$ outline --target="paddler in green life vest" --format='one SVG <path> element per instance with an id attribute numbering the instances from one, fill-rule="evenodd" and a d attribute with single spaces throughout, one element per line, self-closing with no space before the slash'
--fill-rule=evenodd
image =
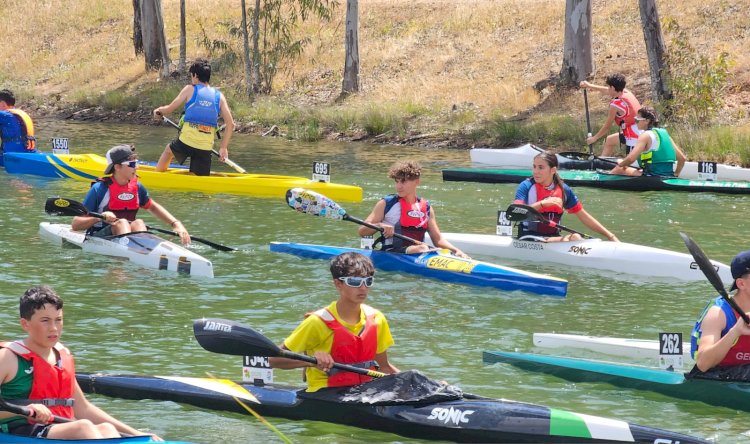
<path id="1" fill-rule="evenodd" d="M 684 153 L 671 137 L 665 129 L 656 127 L 658 123 L 656 111 L 650 107 L 642 107 L 638 112 L 635 118 L 638 128 L 641 132 L 635 146 L 625 158 L 619 162 L 617 166 L 610 171 L 611 174 L 634 176 L 645 176 L 678 177 L 686 161 L 686 157 Z M 643 169 L 637 169 L 630 166 L 637 160 L 639 161 L 639 166 Z"/>
<path id="2" fill-rule="evenodd" d="M 360 253 L 348 252 L 334 257 L 330 264 L 333 284 L 340 297 L 328 306 L 307 314 L 303 321 L 280 346 L 284 349 L 313 356 L 317 359 L 317 364 L 276 357 L 268 358 L 272 368 L 290 369 L 305 367 L 305 375 L 308 386 L 307 391 L 314 392 L 327 387 L 346 387 L 360 384 L 373 379 L 365 375 L 333 369 L 333 363 L 340 363 L 390 374 L 399 373 L 398 369 L 389 362 L 387 351 L 394 343 L 386 318 L 380 311 L 365 304 L 370 288 L 374 282 L 374 267 L 370 259 Z"/>
<path id="3" fill-rule="evenodd" d="M 39 286 L 28 289 L 20 299 L 20 322 L 27 335 L 24 339 L 12 342 L 0 342 L 0 391 L 5 402 L 25 406 L 30 410 L 31 418 L 0 410 L 0 433 L 7 433 L 18 436 L 61 440 L 119 438 L 122 433 L 133 435 L 147 435 L 117 420 L 87 400 L 76 380 L 73 357 L 68 349 L 59 342 L 63 326 L 63 301 L 49 286 Z M 54 415 L 72 420 L 64 423 L 51 423 Z M 151 434 L 153 440 L 162 441 L 159 437 Z"/>

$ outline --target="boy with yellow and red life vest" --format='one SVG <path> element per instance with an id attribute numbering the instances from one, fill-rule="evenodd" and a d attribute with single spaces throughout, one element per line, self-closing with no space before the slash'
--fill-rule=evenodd
<path id="1" fill-rule="evenodd" d="M 271 367 L 287 369 L 306 367 L 305 374 L 308 385 L 307 391 L 314 392 L 326 387 L 345 387 L 359 384 L 372 380 L 368 376 L 332 369 L 335 362 L 392 374 L 400 371 L 389 362 L 387 350 L 394 343 L 386 318 L 380 311 L 365 304 L 370 288 L 374 282 L 374 267 L 370 259 L 360 253 L 348 252 L 332 258 L 330 268 L 334 286 L 339 294 L 338 300 L 325 307 L 306 315 L 304 320 L 280 346 L 284 349 L 313 356 L 318 360 L 316 365 L 296 360 L 275 357 L 269 359 Z"/>
<path id="2" fill-rule="evenodd" d="M 366 221 L 383 229 L 384 243 L 384 250 L 402 253 L 420 253 L 428 251 L 430 247 L 425 244 L 413 244 L 393 237 L 393 233 L 398 233 L 421 242 L 425 239 L 425 233 L 429 233 L 432 242 L 436 247 L 448 249 L 459 257 L 469 257 L 443 237 L 437 223 L 434 209 L 427 200 L 417 196 L 417 188 L 420 184 L 421 166 L 417 161 L 398 161 L 392 165 L 389 171 L 389 177 L 395 181 L 396 194 L 386 196 L 377 202 Z M 358 230 L 359 236 L 366 236 L 374 234 L 376 230 L 362 225 Z"/>
<path id="3" fill-rule="evenodd" d="M 139 208 L 144 208 L 156 217 L 172 227 L 173 231 L 179 235 L 183 244 L 190 244 L 190 236 L 183 224 L 163 207 L 150 197 L 145 187 L 139 183 L 136 173 L 137 165 L 137 157 L 131 145 L 117 145 L 106 152 L 108 165 L 104 173 L 106 176 L 93 183 L 83 202 L 88 211 L 101 213 L 104 219 L 91 216 L 74 216 L 72 223 L 72 230 L 87 230 L 89 235 L 100 237 L 125 234 L 136 231 L 146 231 L 147 227 L 142 219 L 135 219 Z"/>
<path id="4" fill-rule="evenodd" d="M 613 122 L 620 126 L 620 132 L 607 136 L 601 156 L 613 156 L 618 144 L 626 144 L 626 156 L 635 145 L 640 134 L 635 122 L 635 116 L 641 106 L 638 100 L 631 91 L 625 89 L 626 81 L 622 74 L 612 74 L 605 79 L 606 86 L 595 85 L 585 81 L 580 82 L 580 87 L 597 91 L 611 97 L 607 119 L 598 132 L 586 138 L 586 144 L 590 145 L 606 135 Z"/>
<path id="5" fill-rule="evenodd" d="M 39 286 L 28 289 L 20 299 L 20 324 L 29 335 L 23 340 L 0 343 L 0 391 L 6 402 L 27 406 L 32 413 L 32 419 L 7 412 L 0 412 L 0 432 L 15 435 L 54 439 L 91 439 L 120 437 L 120 432 L 133 435 L 146 435 L 115 419 L 88 401 L 75 379 L 74 360 L 68 349 L 59 342 L 63 325 L 63 301 L 49 286 Z M 72 420 L 72 422 L 51 424 L 52 414 Z"/>
<path id="6" fill-rule="evenodd" d="M 710 301 L 699 317 L 694 326 L 691 339 L 691 353 L 699 370 L 705 372 L 715 367 L 730 367 L 750 364 L 750 328 L 721 296 L 717 296 L 714 300 Z M 742 311 L 750 316 L 750 250 L 741 252 L 732 260 L 730 268 L 734 282 L 730 291 L 736 291 L 733 299 Z"/>
<path id="7" fill-rule="evenodd" d="M 2 143 L 0 145 L 0 154 L 3 152 L 37 152 L 35 148 L 36 146 L 34 127 L 32 120 L 27 113 L 15 107 L 16 100 L 13 92 L 7 89 L 0 90 L 0 139 Z M 0 165 L 2 165 L 2 159 L 0 159 Z"/>

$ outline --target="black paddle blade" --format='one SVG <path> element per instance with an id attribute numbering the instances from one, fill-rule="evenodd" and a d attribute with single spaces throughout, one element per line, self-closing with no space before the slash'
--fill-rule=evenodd
<path id="1" fill-rule="evenodd" d="M 78 201 L 56 196 L 54 197 L 49 197 L 46 201 L 45 206 L 45 210 L 48 214 L 56 216 L 84 216 L 88 214 L 88 211 L 85 206 Z"/>
<path id="2" fill-rule="evenodd" d="M 243 356 L 275 357 L 282 355 L 282 350 L 270 340 L 260 333 L 250 327 L 229 320 L 212 318 L 195 319 L 193 327 L 196 339 L 203 348 L 214 353 Z"/>
<path id="3" fill-rule="evenodd" d="M 506 218 L 510 221 L 516 222 L 518 221 L 533 220 L 540 221 L 544 219 L 542 215 L 538 211 L 531 207 L 527 205 L 519 204 L 510 204 L 506 211 Z"/>
<path id="4" fill-rule="evenodd" d="M 294 188 L 287 190 L 286 201 L 289 206 L 296 211 L 326 218 L 339 220 L 343 220 L 347 214 L 345 210 L 339 206 L 336 202 L 319 193 L 314 192 L 303 188 Z"/>

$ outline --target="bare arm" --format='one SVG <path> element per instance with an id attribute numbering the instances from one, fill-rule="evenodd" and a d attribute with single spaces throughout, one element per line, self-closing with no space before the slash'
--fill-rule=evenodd
<path id="1" fill-rule="evenodd" d="M 385 229 L 385 236 L 390 238 L 393 234 L 394 228 L 387 224 L 382 224 L 385 213 L 385 200 L 380 199 L 373 208 L 372 212 L 366 217 L 365 222 L 379 226 Z M 365 226 L 360 226 L 357 233 L 361 236 L 367 236 L 372 235 L 378 231 Z"/>
<path id="2" fill-rule="evenodd" d="M 2 385 L 13 379 L 18 371 L 18 362 L 15 354 L 4 348 L 0 348 L 0 391 L 2 391 Z M 8 412 L 0 411 L 0 419 L 3 419 L 19 415 Z"/>
<path id="3" fill-rule="evenodd" d="M 724 358 L 736 340 L 742 335 L 750 335 L 750 327 L 740 319 L 736 323 L 727 333 L 724 337 L 721 337 L 721 331 L 726 327 L 726 320 L 722 310 L 718 307 L 711 307 L 701 323 L 701 335 L 698 350 L 696 356 L 696 364 L 699 369 L 704 372 L 718 365 Z"/>
<path id="4" fill-rule="evenodd" d="M 225 96 L 221 93 L 220 104 L 220 113 L 226 127 L 223 135 L 220 150 L 220 157 L 223 161 L 228 155 L 228 146 L 235 128 L 235 125 L 231 111 L 226 100 Z"/>
<path id="5" fill-rule="evenodd" d="M 74 411 L 76 419 L 87 419 L 91 421 L 95 424 L 108 423 L 112 424 L 119 432 L 134 435 L 147 435 L 156 436 L 135 429 L 120 421 L 114 418 L 98 407 L 88 401 L 77 382 L 78 381 L 74 381 L 74 388 L 73 392 L 74 404 Z"/>
<path id="6" fill-rule="evenodd" d="M 388 374 L 393 374 L 401 372 L 388 360 L 387 351 L 383 351 L 382 353 L 376 354 L 375 359 L 379 366 L 379 371 Z"/>
<path id="7" fill-rule="evenodd" d="M 685 164 L 686 160 L 686 156 L 680 146 L 675 143 L 672 138 L 672 143 L 675 151 L 677 162 L 675 169 L 674 175 L 679 176 Z"/>
<path id="8" fill-rule="evenodd" d="M 156 108 L 153 112 L 155 117 L 160 119 L 161 116 L 170 114 L 174 111 L 181 105 L 187 102 L 190 98 L 192 96 L 194 87 L 191 85 L 186 85 L 181 91 L 178 95 L 169 105 L 163 106 Z"/>
<path id="9" fill-rule="evenodd" d="M 581 210 L 575 213 L 575 214 L 584 225 L 588 228 L 604 236 L 609 240 L 619 242 L 619 239 L 612 233 L 608 230 L 596 219 L 588 213 L 585 209 L 581 209 Z"/>
<path id="10" fill-rule="evenodd" d="M 580 82 L 579 86 L 582 88 L 594 91 L 596 91 L 603 94 L 607 93 L 609 88 L 608 86 L 596 85 L 584 80 Z"/>
<path id="11" fill-rule="evenodd" d="M 100 219 L 95 217 L 89 216 L 75 216 L 71 222 L 71 226 L 72 230 L 77 231 L 81 231 L 86 230 L 95 225 Z"/>
<path id="12" fill-rule="evenodd" d="M 186 245 L 190 244 L 190 237 L 188 232 L 181 222 L 162 206 L 152 199 L 151 200 L 151 205 L 148 209 L 149 212 L 156 217 L 172 227 L 172 230 L 180 236 L 182 244 Z"/>
<path id="13" fill-rule="evenodd" d="M 436 247 L 448 249 L 453 252 L 456 256 L 468 258 L 468 256 L 446 239 L 444 239 L 436 221 L 436 216 L 434 208 L 431 206 L 430 211 L 431 213 L 428 222 L 428 232 L 433 243 Z"/>

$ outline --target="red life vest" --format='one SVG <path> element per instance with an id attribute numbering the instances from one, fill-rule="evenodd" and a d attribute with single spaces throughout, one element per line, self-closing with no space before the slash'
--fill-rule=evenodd
<path id="1" fill-rule="evenodd" d="M 723 359 L 719 362 L 718 366 L 722 367 L 742 365 L 750 364 L 750 336 L 741 335 L 729 350 Z M 739 319 L 739 315 L 733 313 L 735 319 L 727 319 L 727 329 L 732 327 Z"/>
<path id="2" fill-rule="evenodd" d="M 312 314 L 318 316 L 333 333 L 333 341 L 330 353 L 335 362 L 356 366 L 361 368 L 376 369 L 375 355 L 377 354 L 377 340 L 378 336 L 377 327 L 374 320 L 376 310 L 362 303 L 361 308 L 365 313 L 366 318 L 364 327 L 358 335 L 354 335 L 350 330 L 345 327 L 325 308 L 318 310 Z M 372 380 L 372 377 L 349 372 L 330 369 L 327 383 L 327 387 L 339 387 L 357 385 Z"/>
<path id="3" fill-rule="evenodd" d="M 623 92 L 620 96 L 613 99 L 610 105 L 615 107 L 621 112 L 615 118 L 615 122 L 621 127 L 623 134 L 626 139 L 637 139 L 638 135 L 633 128 L 635 124 L 635 118 L 641 106 L 638 100 L 632 93 L 623 91 Z"/>
<path id="4" fill-rule="evenodd" d="M 135 220 L 137 212 L 140 207 L 138 188 L 138 180 L 136 176 L 124 185 L 120 185 L 110 177 L 105 177 L 97 180 L 106 183 L 109 193 L 109 201 L 102 211 L 112 211 L 118 218 L 124 218 L 131 222 Z"/>
<path id="5" fill-rule="evenodd" d="M 429 214 L 429 205 L 427 200 L 417 197 L 417 201 L 413 204 L 409 204 L 404 198 L 399 198 L 401 212 L 400 219 L 400 233 L 406 236 L 419 241 L 423 241 L 428 228 Z"/>
<path id="6" fill-rule="evenodd" d="M 25 404 L 36 403 L 47 405 L 54 415 L 74 419 L 73 404 L 73 390 L 75 378 L 74 360 L 68 349 L 58 342 L 54 347 L 60 355 L 62 367 L 49 364 L 46 360 L 26 347 L 22 342 L 0 342 L 0 347 L 6 348 L 22 358 L 32 362 L 33 376 L 32 387 Z"/>
<path id="7" fill-rule="evenodd" d="M 560 198 L 564 203 L 564 193 L 562 187 L 556 186 L 551 190 L 538 183 L 534 183 L 537 201 L 533 202 L 529 202 L 528 205 L 543 200 L 548 197 L 555 197 Z M 550 205 L 541 207 L 540 212 L 548 219 L 556 223 L 559 223 L 564 213 L 564 209 L 562 207 Z M 542 223 L 531 223 L 535 226 L 529 224 L 530 230 L 545 235 L 555 235 L 559 234 L 559 229 Z"/>

